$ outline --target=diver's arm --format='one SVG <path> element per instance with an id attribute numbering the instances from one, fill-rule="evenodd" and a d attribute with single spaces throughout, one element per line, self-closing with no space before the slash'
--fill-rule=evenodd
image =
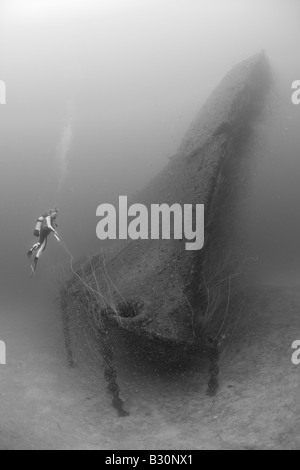
<path id="1" fill-rule="evenodd" d="M 54 232 L 52 233 L 56 233 L 56 229 L 52 226 L 51 222 L 51 218 L 52 217 L 48 216 L 46 218 L 47 227 L 52 231 Z"/>

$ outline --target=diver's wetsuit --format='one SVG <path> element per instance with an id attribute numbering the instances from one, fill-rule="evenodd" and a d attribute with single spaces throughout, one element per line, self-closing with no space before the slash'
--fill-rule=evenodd
<path id="1" fill-rule="evenodd" d="M 44 219 L 42 227 L 40 231 L 39 239 L 38 242 L 34 244 L 32 248 L 27 252 L 30 257 L 32 253 L 37 250 L 37 252 L 34 259 L 35 264 L 35 266 L 37 262 L 42 253 L 45 249 L 46 248 L 47 240 L 48 235 L 52 232 L 56 232 L 55 228 L 52 226 L 57 226 L 55 221 L 56 217 L 56 215 L 51 216 L 47 215 Z"/>

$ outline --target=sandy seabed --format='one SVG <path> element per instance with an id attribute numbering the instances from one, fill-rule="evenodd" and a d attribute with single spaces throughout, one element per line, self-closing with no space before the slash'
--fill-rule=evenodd
<path id="1" fill-rule="evenodd" d="M 59 321 L 53 313 L 54 307 L 37 302 L 30 308 L 14 312 L 4 307 L 0 318 L 0 337 L 7 344 L 7 365 L 0 367 L 0 449 L 153 449 L 300 449 L 300 367 L 292 363 L 292 342 L 300 337 L 300 286 L 263 286 L 252 304 L 250 313 L 242 322 L 234 337 L 222 356 L 219 393 L 214 397 L 206 397 L 207 369 L 202 360 L 196 361 L 189 370 L 163 376 L 135 369 L 133 365 L 119 368 L 119 382 L 126 409 L 131 412 L 129 417 L 119 419 L 110 404 L 111 398 L 105 390 L 105 384 L 101 373 L 93 381 L 85 370 L 79 367 L 72 369 L 68 368 L 64 354 Z"/>

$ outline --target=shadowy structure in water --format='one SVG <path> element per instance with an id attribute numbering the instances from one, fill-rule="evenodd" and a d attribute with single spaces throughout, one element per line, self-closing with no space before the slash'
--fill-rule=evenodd
<path id="1" fill-rule="evenodd" d="M 243 208 L 243 201 L 248 191 L 248 177 L 257 144 L 256 128 L 262 117 L 265 102 L 272 83 L 271 69 L 266 55 L 261 53 L 251 57 L 233 68 L 214 91 L 185 135 L 178 151 L 166 167 L 137 197 L 135 201 L 146 205 L 149 209 L 151 204 L 205 204 L 205 246 L 200 251 L 186 251 L 184 240 L 140 240 L 124 242 L 108 255 L 95 256 L 78 269 L 75 276 L 68 281 L 62 295 L 65 316 L 64 325 L 68 325 L 71 317 L 72 330 L 76 324 L 77 331 L 82 333 L 88 324 L 91 331 L 96 330 L 96 342 L 106 344 L 103 336 L 104 324 L 107 320 L 132 333 L 132 342 L 138 337 L 145 338 L 145 348 L 151 344 L 146 338 L 154 339 L 162 344 L 174 344 L 180 348 L 205 349 L 210 361 L 210 377 L 208 393 L 213 395 L 217 389 L 218 361 L 222 342 L 233 328 L 243 308 L 244 290 L 248 269 L 247 253 L 243 245 L 243 231 L 239 216 Z M 119 398 L 114 367 L 106 371 L 106 376 L 110 377 L 109 390 L 114 394 L 115 406 Z M 101 356 L 105 358 L 106 353 L 103 345 Z M 71 344 L 67 333 L 65 345 Z"/>

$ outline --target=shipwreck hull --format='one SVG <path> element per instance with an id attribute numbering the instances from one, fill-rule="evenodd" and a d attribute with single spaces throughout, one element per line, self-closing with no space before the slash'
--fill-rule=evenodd
<path id="1" fill-rule="evenodd" d="M 248 192 L 248 176 L 255 152 L 255 128 L 262 114 L 266 98 L 271 85 L 271 73 L 267 57 L 262 53 L 250 58 L 234 67 L 215 90 L 185 135 L 178 151 L 165 168 L 131 203 L 138 202 L 148 206 L 155 203 L 205 204 L 205 244 L 200 251 L 186 251 L 185 240 L 136 240 L 120 244 L 113 253 L 95 256 L 75 271 L 76 275 L 69 279 L 62 292 L 65 318 L 77 319 L 80 329 L 88 323 L 92 331 L 101 328 L 108 318 L 119 326 L 149 340 L 172 342 L 179 345 L 196 344 L 208 338 L 215 339 L 225 335 L 234 324 L 242 308 L 244 280 L 248 269 L 247 257 L 243 243 L 243 229 L 241 223 L 242 202 Z"/>

